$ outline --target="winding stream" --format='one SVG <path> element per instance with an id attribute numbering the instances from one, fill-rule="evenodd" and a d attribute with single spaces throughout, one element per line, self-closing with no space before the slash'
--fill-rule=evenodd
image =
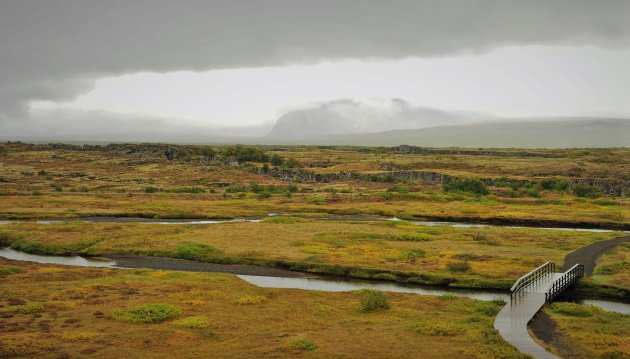
<path id="1" fill-rule="evenodd" d="M 101 216 L 70 218 L 57 218 L 43 219 L 31 221 L 27 220 L 8 220 L 0 219 L 0 225 L 4 224 L 19 223 L 35 223 L 45 225 L 50 224 L 76 222 L 91 223 L 140 223 L 162 225 L 184 224 L 189 225 L 207 225 L 225 223 L 240 223 L 245 222 L 256 223 L 260 222 L 266 218 L 277 216 L 277 213 L 268 213 L 266 217 L 242 217 L 231 219 L 166 219 L 131 217 L 115 217 Z M 447 226 L 457 228 L 477 228 L 491 227 L 512 228 L 516 229 L 527 228 L 546 230 L 554 230 L 603 233 L 619 232 L 630 233 L 629 231 L 595 228 L 551 227 L 518 226 L 514 225 L 491 224 L 451 221 L 412 221 L 408 222 L 418 225 L 431 226 Z M 335 215 L 337 216 L 305 218 L 316 221 L 345 221 L 378 222 L 400 220 L 399 218 L 393 217 L 389 218 L 366 215 Z"/>
<path id="2" fill-rule="evenodd" d="M 104 256 L 100 258 L 87 258 L 79 256 L 61 256 L 29 254 L 9 248 L 0 248 L 0 256 L 11 260 L 26 261 L 47 264 L 55 264 L 86 267 L 135 268 L 164 269 L 200 272 L 226 272 L 235 274 L 244 281 L 260 287 L 273 288 L 286 288 L 335 292 L 356 290 L 363 288 L 368 288 L 391 292 L 413 293 L 427 295 L 441 295 L 448 294 L 486 301 L 497 299 L 509 300 L 509 293 L 485 290 L 461 289 L 432 286 L 408 285 L 393 282 L 367 281 L 317 275 L 307 275 L 300 273 L 265 267 L 237 265 L 221 265 L 168 258 L 154 257 L 124 256 Z M 608 311 L 630 314 L 630 304 L 603 300 L 575 300 L 579 303 L 596 305 Z"/>

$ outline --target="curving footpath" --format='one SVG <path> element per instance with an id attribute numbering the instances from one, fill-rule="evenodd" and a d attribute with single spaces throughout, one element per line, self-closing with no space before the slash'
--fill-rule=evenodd
<path id="1" fill-rule="evenodd" d="M 619 237 L 613 239 L 600 241 L 594 243 L 578 249 L 565 256 L 563 270 L 567 270 L 576 264 L 580 263 L 584 265 L 585 275 L 592 276 L 598 257 L 622 243 L 626 242 L 630 242 L 630 235 Z"/>
<path id="2" fill-rule="evenodd" d="M 510 303 L 504 306 L 495 319 L 494 326 L 500 333 L 504 339 L 521 351 L 539 359 L 555 359 L 559 357 L 540 346 L 529 334 L 527 326 L 529 322 L 546 303 L 545 292 L 550 288 L 554 281 L 563 275 L 563 273 L 551 273 L 536 281 L 535 283 L 516 295 L 511 299 Z M 584 264 L 584 275 L 592 275 L 598 257 L 622 243 L 630 241 L 630 235 L 607 240 L 600 241 L 578 249 L 565 256 L 563 271 L 567 271 L 577 264 Z"/>

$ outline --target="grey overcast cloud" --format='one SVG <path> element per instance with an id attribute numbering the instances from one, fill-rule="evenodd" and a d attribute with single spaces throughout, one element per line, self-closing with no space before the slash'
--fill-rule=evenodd
<path id="1" fill-rule="evenodd" d="M 156 139 L 181 139 L 187 135 L 228 136 L 307 136 L 289 131 L 288 118 L 299 122 L 325 117 L 325 123 L 344 122 L 338 134 L 456 125 L 478 121 L 511 121 L 527 118 L 630 118 L 630 1 L 584 1 L 367 1 L 363 0 L 321 1 L 271 0 L 267 1 L 63 0 L 1 0 L 0 5 L 0 137 L 56 137 L 89 136 L 111 140 Z M 321 135 L 335 134 L 335 128 Z"/>

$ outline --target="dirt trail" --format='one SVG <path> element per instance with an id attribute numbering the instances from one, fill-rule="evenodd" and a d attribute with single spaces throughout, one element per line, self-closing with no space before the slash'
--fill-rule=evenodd
<path id="1" fill-rule="evenodd" d="M 630 235 L 628 235 L 608 240 L 600 241 L 578 249 L 565 256 L 563 271 L 567 270 L 576 264 L 580 263 L 584 265 L 585 275 L 592 276 L 596 263 L 598 257 L 622 243 L 630 241 Z"/>
<path id="2" fill-rule="evenodd" d="M 578 355 L 573 349 L 572 346 L 567 339 L 565 334 L 558 330 L 556 322 L 549 316 L 545 313 L 541 311 L 528 323 L 528 328 L 537 339 L 556 349 L 559 355 L 563 358 L 581 359 L 586 357 Z"/>

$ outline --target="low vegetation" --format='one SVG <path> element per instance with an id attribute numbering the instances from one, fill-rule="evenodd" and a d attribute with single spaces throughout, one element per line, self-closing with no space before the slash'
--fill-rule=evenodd
<path id="1" fill-rule="evenodd" d="M 364 313 L 357 309 L 358 294 L 347 292 L 330 293 L 313 291 L 257 288 L 229 274 L 158 271 L 138 269 L 122 270 L 41 265 L 23 262 L 14 263 L 0 258 L 0 266 L 18 267 L 23 271 L 3 278 L 2 286 L 11 291 L 0 291 L 0 305 L 5 309 L 10 302 L 41 303 L 44 309 L 34 314 L 15 314 L 0 317 L 0 357 L 26 356 L 48 358 L 67 357 L 75 354 L 108 357 L 131 357 L 143 352 L 144 356 L 161 358 L 172 357 L 173 353 L 185 357 L 217 353 L 226 358 L 265 357 L 372 357 L 386 348 L 388 358 L 407 358 L 421 354 L 425 357 L 509 358 L 525 358 L 496 334 L 484 308 L 500 308 L 493 304 L 462 298 L 443 300 L 437 297 L 398 293 L 387 293 L 390 310 Z M 414 330 L 414 325 L 427 317 L 442 321 L 447 318 L 463 330 L 456 335 L 445 337 Z M 264 305 L 239 306 L 233 303 L 244 294 L 269 298 Z M 124 321 L 111 314 L 120 313 Z"/>
<path id="2" fill-rule="evenodd" d="M 389 309 L 389 303 L 386 295 L 382 291 L 370 289 L 366 289 L 357 290 L 356 292 L 359 297 L 360 307 L 361 312 L 370 312 Z"/>
<path id="3" fill-rule="evenodd" d="M 160 323 L 178 316 L 181 314 L 181 309 L 176 306 L 168 304 L 144 304 L 131 308 L 114 310 L 111 315 L 111 318 L 117 321 L 133 323 Z"/>
<path id="4" fill-rule="evenodd" d="M 205 316 L 190 316 L 188 317 L 172 321 L 173 325 L 180 327 L 195 329 L 207 329 L 210 325 L 209 319 Z"/>
<path id="5" fill-rule="evenodd" d="M 595 358 L 630 358 L 630 315 L 604 311 L 600 308 L 594 306 L 571 303 L 554 303 L 544 310 L 557 324 L 559 333 L 563 336 L 567 346 L 582 357 Z"/>
<path id="6" fill-rule="evenodd" d="M 388 149 L 360 149 L 348 147 L 272 147 L 232 146 L 221 147 L 158 145 L 120 145 L 101 150 L 78 147 L 0 143 L 3 155 L 0 159 L 0 194 L 3 204 L 0 208 L 0 218 L 21 218 L 111 216 L 163 218 L 232 218 L 242 216 L 265 216 L 268 212 L 330 214 L 366 214 L 404 218 L 432 218 L 540 224 L 584 225 L 620 228 L 627 225 L 630 214 L 630 200 L 627 196 L 629 152 L 623 149 L 534 151 L 536 156 L 512 156 L 513 150 L 491 151 L 484 155 L 468 150 L 451 153 L 402 154 Z M 429 174 L 426 180 L 407 174 L 416 171 Z"/>
<path id="7" fill-rule="evenodd" d="M 391 280 L 419 284 L 444 285 L 456 287 L 505 289 L 510 287 L 515 279 L 539 265 L 548 261 L 562 264 L 565 255 L 571 251 L 599 240 L 616 237 L 622 233 L 600 233 L 492 227 L 462 228 L 443 226 L 424 226 L 405 221 L 361 222 L 304 220 L 287 217 L 273 217 L 258 223 L 239 222 L 202 225 L 162 225 L 135 223 L 126 224 L 69 222 L 40 225 L 33 223 L 14 223 L 0 226 L 0 238 L 12 248 L 35 253 L 82 254 L 94 255 L 123 254 L 161 256 L 216 263 L 261 265 L 310 272 L 369 279 Z M 630 288 L 620 280 L 606 284 L 622 288 Z M 611 280 L 624 275 L 624 271 L 607 275 Z"/>

